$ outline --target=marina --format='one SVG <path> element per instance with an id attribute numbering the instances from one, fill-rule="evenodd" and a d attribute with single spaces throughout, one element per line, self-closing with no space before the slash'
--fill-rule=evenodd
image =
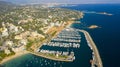
<path id="1" fill-rule="evenodd" d="M 67 39 L 67 38 L 72 40 L 71 42 L 66 41 L 62 42 L 56 41 L 51 40 L 50 42 L 43 43 L 43 45 L 38 49 L 34 52 L 32 52 L 29 54 L 24 55 L 18 58 L 21 58 L 26 57 L 24 58 L 24 60 L 17 59 L 11 60 L 11 62 L 10 63 L 6 63 L 4 64 L 5 66 L 9 65 L 11 67 L 17 67 L 12 65 L 12 64 L 16 63 L 16 65 L 20 65 L 21 62 L 25 62 L 21 64 L 25 66 L 22 67 L 27 67 L 31 66 L 34 67 L 38 66 L 43 67 L 64 67 L 68 66 L 72 67 L 74 66 L 78 67 L 76 66 L 80 65 L 78 66 L 83 65 L 86 67 L 90 67 L 91 66 L 90 62 L 89 62 L 92 56 L 90 55 L 92 54 L 91 51 L 88 46 L 84 36 L 83 33 L 80 32 L 76 30 L 77 29 L 71 30 L 74 28 L 69 28 L 72 29 L 68 31 L 78 32 L 80 34 L 76 35 L 73 36 L 73 33 L 72 36 L 72 37 L 66 35 L 64 38 L 64 36 L 60 36 L 58 37 L 59 33 L 55 38 L 61 38 L 63 37 L 63 39 Z M 81 42 L 73 42 L 73 40 L 77 40 L 81 40 Z M 80 46 L 78 47 L 79 46 L 75 47 L 73 46 L 78 45 Z M 18 63 L 13 61 L 19 61 Z M 87 61 L 88 62 L 83 62 L 83 61 Z M 27 57 L 29 57 L 29 58 L 25 58 Z M 75 36 L 80 36 L 78 37 Z M 64 30 L 66 30 L 65 28 Z M 60 33 L 62 33 L 61 31 Z M 79 65 L 78 63 L 79 61 Z"/>
<path id="2" fill-rule="evenodd" d="M 71 47 L 74 48 L 79 48 L 80 46 L 80 44 L 78 43 L 67 43 L 55 42 L 48 42 L 50 43 L 45 43 L 42 45 L 46 46 L 44 45 L 49 46 L 58 47 L 62 47 L 69 48 Z"/>
<path id="3" fill-rule="evenodd" d="M 51 57 L 58 58 L 55 60 L 62 61 L 60 60 L 65 61 L 74 61 L 75 59 L 74 51 L 72 49 L 70 52 L 69 48 L 73 48 L 77 49 L 80 48 L 81 36 L 79 33 L 80 32 L 75 29 L 71 28 L 67 28 L 63 30 L 55 37 L 56 38 L 51 39 L 51 41 L 47 43 L 43 43 L 43 46 L 37 50 L 36 52 L 43 55 L 47 56 L 48 59 Z M 54 48 L 58 47 L 60 49 L 61 49 L 62 50 L 57 50 L 52 49 L 52 50 L 45 48 L 47 49 L 41 48 L 45 46 L 46 47 L 50 46 L 49 47 L 49 48 L 53 48 L 54 46 Z M 62 49 L 66 49 L 66 51 L 63 51 Z M 49 58 L 48 57 L 49 55 Z"/>
<path id="4" fill-rule="evenodd" d="M 119 57 L 118 59 L 120 53 L 118 52 L 119 46 L 119 38 L 120 34 L 118 30 L 120 22 L 119 18 L 120 16 L 120 11 L 118 10 L 119 8 L 119 4 L 102 4 L 104 5 L 98 4 L 89 4 L 85 5 L 80 5 L 69 7 L 64 7 L 68 9 L 80 10 L 78 11 L 84 10 L 100 12 L 104 11 L 115 15 L 109 16 L 108 16 L 97 14 L 93 14 L 87 13 L 82 20 L 80 18 L 81 23 L 78 23 L 72 24 L 74 28 L 83 29 L 90 33 L 90 34 L 98 49 L 101 56 L 101 59 L 103 63 L 103 67 L 119 67 L 119 63 L 118 63 L 114 61 L 119 61 Z M 94 48 L 91 47 L 91 43 L 90 45 L 86 40 L 86 38 L 83 33 L 81 34 L 80 32 L 81 37 L 80 48 L 72 48 L 72 49 L 74 52 L 75 56 L 75 60 L 72 62 L 55 61 L 31 54 L 24 55 L 20 57 L 18 57 L 3 64 L 3 67 L 93 67 L 91 66 L 98 67 L 94 65 L 93 61 L 96 60 L 95 53 L 93 51 Z M 40 48 L 46 50 L 50 50 L 49 47 L 51 47 L 52 51 L 63 51 L 63 50 L 61 50 L 65 47 L 60 47 L 59 48 L 62 48 L 62 49 L 59 49 L 58 48 L 58 46 L 53 48 L 52 48 L 53 46 L 44 45 Z M 90 29 L 86 29 L 86 26 L 91 25 L 93 24 L 99 25 L 103 28 L 97 29 L 92 30 Z M 65 38 L 71 38 L 73 37 L 61 36 L 59 37 Z M 46 49 L 42 48 L 45 46 L 46 46 Z M 67 49 L 65 48 L 66 49 L 65 52 L 67 51 L 68 47 Z M 112 49 L 115 48 L 117 49 Z M 112 33 L 111 31 L 112 29 Z M 56 36 L 58 37 L 60 36 Z M 108 22 L 110 23 L 107 23 Z"/>

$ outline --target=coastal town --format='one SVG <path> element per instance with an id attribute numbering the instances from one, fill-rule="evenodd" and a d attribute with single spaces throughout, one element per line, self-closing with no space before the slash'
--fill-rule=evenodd
<path id="1" fill-rule="evenodd" d="M 82 18 L 83 14 L 82 12 L 66 9 L 58 8 L 54 8 L 44 7 L 40 5 L 41 6 L 22 6 L 18 7 L 16 6 L 12 8 L 11 9 L 10 11 L 6 11 L 1 14 L 0 17 L 0 36 L 0 60 L 1 62 L 4 58 L 8 58 L 8 57 L 24 51 L 34 51 L 36 50 L 38 46 L 43 45 L 41 44 L 47 41 L 50 41 L 51 38 L 55 36 L 63 29 L 68 25 L 70 24 L 76 19 Z M 79 45 L 75 46 L 76 43 L 73 43 L 74 47 L 79 47 Z M 64 42 L 62 46 L 61 44 L 61 47 L 65 47 Z M 54 38 L 54 40 L 58 40 L 58 38 Z M 80 40 L 76 40 L 73 42 L 77 42 Z M 68 47 L 72 47 L 70 46 L 65 46 Z M 52 43 L 51 41 L 49 44 Z M 71 41 L 70 38 L 69 41 Z M 53 46 L 55 45 L 50 45 Z"/>
<path id="2" fill-rule="evenodd" d="M 76 21 L 78 19 L 84 18 L 83 17 L 83 12 L 72 10 L 62 8 L 50 7 L 43 5 L 26 5 L 22 6 L 18 6 L 10 7 L 12 8 L 2 12 L 0 16 L 0 60 L 1 64 L 12 59 L 13 58 L 20 56 L 24 54 L 30 53 L 31 54 L 45 58 L 56 61 L 71 62 L 72 62 L 77 58 L 73 49 L 79 49 L 81 46 L 81 37 L 82 39 L 80 32 L 81 32 L 84 34 L 88 45 L 91 49 L 93 51 L 91 63 L 91 67 L 103 67 L 102 64 L 102 63 L 98 50 L 88 32 L 84 30 L 80 30 L 73 28 L 70 27 L 70 25 Z M 97 26 L 91 26 L 90 28 L 99 27 Z M 81 22 L 77 22 L 75 23 L 79 23 Z"/>

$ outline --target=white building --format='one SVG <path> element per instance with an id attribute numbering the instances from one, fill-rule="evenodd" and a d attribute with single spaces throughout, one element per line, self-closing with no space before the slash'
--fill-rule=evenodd
<path id="1" fill-rule="evenodd" d="M 27 45 L 28 41 L 25 39 L 23 39 L 19 41 L 19 44 L 22 45 Z"/>
<path id="2" fill-rule="evenodd" d="M 3 44 L 11 47 L 12 47 L 14 43 L 12 42 L 14 41 L 7 41 Z"/>
<path id="3" fill-rule="evenodd" d="M 25 50 L 25 48 L 26 50 L 25 45 L 20 45 L 22 46 L 12 48 L 13 51 L 17 53 Z"/>
<path id="4" fill-rule="evenodd" d="M 2 37 L 10 35 L 8 33 L 8 29 L 7 28 L 3 28 L 4 30 L 2 32 Z"/>
<path id="5" fill-rule="evenodd" d="M 7 55 L 11 53 L 10 50 L 6 49 L 4 50 Z"/>

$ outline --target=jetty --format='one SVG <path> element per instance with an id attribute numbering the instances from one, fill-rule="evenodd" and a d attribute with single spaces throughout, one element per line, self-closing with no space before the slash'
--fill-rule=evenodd
<path id="1" fill-rule="evenodd" d="M 88 44 L 93 51 L 93 58 L 92 62 L 93 60 L 92 65 L 91 67 L 97 67 L 95 66 L 99 67 L 103 67 L 102 61 L 100 57 L 100 55 L 96 46 L 94 42 L 88 32 L 84 30 L 80 30 L 78 31 L 83 32 L 86 38 Z"/>
<path id="2" fill-rule="evenodd" d="M 43 50 L 40 50 L 40 52 L 30 52 L 31 54 L 42 57 L 48 59 L 56 61 L 62 61 L 67 62 L 71 62 L 75 60 L 74 52 L 71 52 L 70 54 L 67 52 L 55 51 L 45 50 L 41 49 Z M 69 55 L 68 56 L 68 54 L 69 54 Z"/>
<path id="3" fill-rule="evenodd" d="M 56 42 L 48 42 L 50 43 L 45 43 L 42 45 L 47 46 L 59 47 L 70 48 L 70 47 L 73 48 L 79 48 L 80 46 L 80 44 L 78 43 L 68 43 Z"/>

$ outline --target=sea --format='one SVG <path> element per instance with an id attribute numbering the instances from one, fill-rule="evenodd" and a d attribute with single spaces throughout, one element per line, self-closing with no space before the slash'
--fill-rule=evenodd
<path id="1" fill-rule="evenodd" d="M 103 63 L 103 67 L 120 67 L 120 33 L 120 4 L 74 4 L 76 5 L 62 6 L 61 8 L 71 9 L 72 10 L 83 11 L 84 13 L 84 17 L 81 19 L 75 20 L 81 22 L 79 23 L 73 23 L 71 26 L 71 27 L 79 29 L 83 29 L 87 31 L 88 31 L 95 43 L 99 51 L 100 55 L 101 58 Z M 90 61 L 92 58 L 92 52 L 90 48 L 87 44 L 86 40 L 83 33 L 80 33 L 81 37 L 82 37 L 81 39 L 80 48 L 74 49 L 73 50 L 75 53 L 75 60 L 72 62 L 65 62 L 55 61 L 47 59 L 37 56 L 30 54 L 26 54 L 22 56 L 15 58 L 7 62 L 2 65 L 4 67 L 91 67 Z M 91 25 L 96 25 L 100 27 L 101 28 L 91 29 L 87 28 Z M 97 14 L 100 12 L 104 12 L 112 14 L 111 16 L 102 14 Z M 46 48 L 47 49 L 51 49 L 50 47 Z M 56 50 L 58 49 L 54 48 L 52 48 Z M 58 50 L 60 50 L 59 48 Z"/>

